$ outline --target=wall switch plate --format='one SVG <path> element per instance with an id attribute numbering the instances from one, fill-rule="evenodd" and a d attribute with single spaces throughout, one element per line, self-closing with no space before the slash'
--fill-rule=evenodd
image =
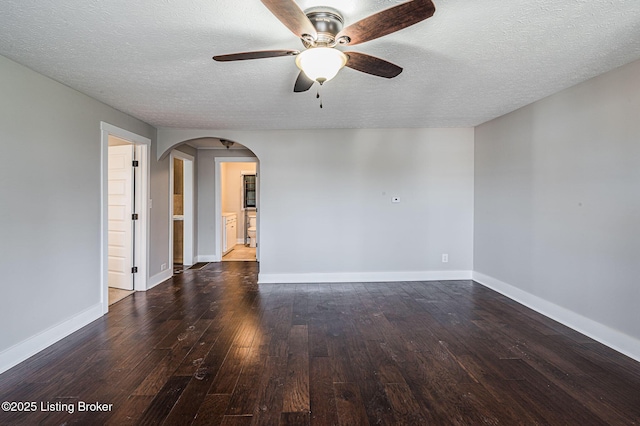
<path id="1" fill-rule="evenodd" d="M 167 269 L 167 265 L 168 264 L 164 263 L 162 264 L 161 265 L 161 271 L 163 271 Z"/>
<path id="2" fill-rule="evenodd" d="M 442 263 L 448 263 L 448 254 L 442 254 Z"/>
<path id="3" fill-rule="evenodd" d="M 400 198 L 398 197 L 392 197 L 392 203 L 398 203 L 400 202 Z"/>

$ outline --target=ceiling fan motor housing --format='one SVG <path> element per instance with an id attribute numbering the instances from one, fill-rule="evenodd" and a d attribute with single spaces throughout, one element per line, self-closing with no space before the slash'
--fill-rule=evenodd
<path id="1" fill-rule="evenodd" d="M 311 40 L 304 37 L 302 39 L 304 46 L 308 48 L 321 46 L 332 47 L 336 44 L 336 35 L 342 30 L 344 22 L 343 18 L 337 10 L 325 7 L 316 7 L 305 10 L 304 12 L 313 25 L 317 32 L 317 40 Z"/>

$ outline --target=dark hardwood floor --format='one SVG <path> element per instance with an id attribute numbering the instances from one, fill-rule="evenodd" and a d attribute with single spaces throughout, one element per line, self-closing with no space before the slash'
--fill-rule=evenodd
<path id="1" fill-rule="evenodd" d="M 188 270 L 146 293 L 138 293 L 111 306 L 109 314 L 0 376 L 0 401 L 32 401 L 38 404 L 36 412 L 0 412 L 0 424 L 54 425 L 71 424 L 261 425 L 371 425 L 475 424 L 614 425 L 640 424 L 640 364 L 471 281 L 346 284 L 256 285 L 257 264 L 249 262 L 211 263 L 201 270 Z M 79 402 L 113 404 L 110 410 L 98 412 L 78 411 Z M 41 403 L 53 404 L 51 411 L 41 411 Z M 75 409 L 55 411 L 56 405 Z"/>

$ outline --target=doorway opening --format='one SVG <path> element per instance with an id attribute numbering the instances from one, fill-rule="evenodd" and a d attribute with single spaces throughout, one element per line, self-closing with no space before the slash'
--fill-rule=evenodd
<path id="1" fill-rule="evenodd" d="M 216 160 L 216 229 L 220 230 L 216 252 L 221 254 L 220 261 L 259 261 L 259 211 L 258 207 L 259 199 L 259 164 L 256 158 L 246 157 L 220 157 Z"/>
<path id="2" fill-rule="evenodd" d="M 136 180 L 134 165 L 137 155 L 136 146 L 129 142 L 113 136 L 109 136 L 108 145 L 108 278 L 109 294 L 108 301 L 109 306 L 134 292 L 134 285 L 135 275 L 132 270 L 136 265 L 135 246 L 135 228 L 133 218 L 136 214 L 135 210 Z"/>
<path id="3" fill-rule="evenodd" d="M 147 286 L 148 262 L 147 252 L 148 242 L 148 161 L 150 140 L 141 136 L 102 122 L 102 167 L 101 252 L 101 297 L 104 313 L 108 312 L 108 306 L 137 291 L 145 291 Z"/>
<path id="4" fill-rule="evenodd" d="M 195 157 L 176 150 L 170 154 L 170 187 L 171 191 L 170 206 L 170 245 L 171 251 L 170 255 L 174 275 L 194 264 L 194 173 L 193 166 Z"/>

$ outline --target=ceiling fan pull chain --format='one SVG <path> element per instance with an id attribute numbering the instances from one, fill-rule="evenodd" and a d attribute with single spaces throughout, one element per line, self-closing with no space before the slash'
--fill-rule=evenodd
<path id="1" fill-rule="evenodd" d="M 317 93 L 316 98 L 319 99 L 320 99 L 320 107 L 322 110 L 323 106 L 320 92 L 320 89 L 321 85 L 320 85 L 317 90 Z"/>

